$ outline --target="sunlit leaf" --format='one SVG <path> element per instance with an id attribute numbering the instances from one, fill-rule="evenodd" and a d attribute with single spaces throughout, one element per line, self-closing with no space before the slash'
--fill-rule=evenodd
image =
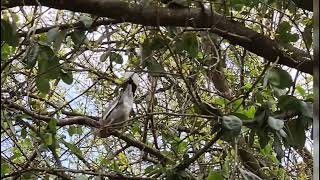
<path id="1" fill-rule="evenodd" d="M 51 133 L 45 133 L 44 136 L 44 141 L 47 146 L 48 146 L 52 145 L 53 141 L 53 138 Z"/>
<path id="2" fill-rule="evenodd" d="M 224 180 L 223 173 L 220 171 L 210 171 L 209 176 L 208 174 L 207 180 Z"/>

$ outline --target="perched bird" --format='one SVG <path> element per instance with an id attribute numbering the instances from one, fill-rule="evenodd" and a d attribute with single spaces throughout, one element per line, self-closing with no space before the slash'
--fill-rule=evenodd
<path id="1" fill-rule="evenodd" d="M 104 112 L 102 117 L 99 122 L 101 127 L 100 128 L 98 136 L 99 136 L 103 138 L 110 136 L 109 135 L 108 131 L 113 130 L 121 129 L 129 118 L 130 112 L 132 111 L 133 105 L 134 95 L 138 85 L 134 78 L 135 73 L 128 78 L 128 80 L 122 85 L 124 86 L 124 90 L 117 99 L 113 102 L 111 104 Z"/>

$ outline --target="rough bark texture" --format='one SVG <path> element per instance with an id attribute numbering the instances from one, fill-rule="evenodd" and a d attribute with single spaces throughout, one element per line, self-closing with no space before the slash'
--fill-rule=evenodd
<path id="1" fill-rule="evenodd" d="M 174 9 L 151 6 L 146 6 L 124 2 L 117 0 L 35 0 L 12 0 L 2 4 L 2 8 L 7 7 L 26 6 L 30 5 L 35 6 L 40 5 L 58 9 L 63 9 L 78 12 L 88 13 L 100 16 L 111 18 L 116 20 L 149 26 L 173 26 L 203 28 L 211 28 L 212 32 L 217 34 L 230 41 L 230 43 L 239 45 L 252 52 L 270 61 L 274 62 L 279 58 L 278 63 L 284 65 L 294 68 L 306 73 L 312 74 L 314 63 L 309 57 L 306 52 L 291 46 L 287 46 L 281 45 L 271 39 L 248 28 L 241 24 L 231 20 L 223 16 L 208 10 L 203 11 L 199 8 L 188 8 Z M 285 54 L 285 49 L 290 52 L 286 53 Z"/>

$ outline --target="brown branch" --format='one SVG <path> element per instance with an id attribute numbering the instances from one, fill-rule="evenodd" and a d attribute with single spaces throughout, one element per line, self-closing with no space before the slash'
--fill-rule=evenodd
<path id="1" fill-rule="evenodd" d="M 1 177 L 2 179 L 14 176 L 18 174 L 22 174 L 28 172 L 41 172 L 50 174 L 57 175 L 58 172 L 67 172 L 81 174 L 86 174 L 91 175 L 108 177 L 111 179 L 120 179 L 139 180 L 151 180 L 154 178 L 140 177 L 127 176 L 120 174 L 111 174 L 101 173 L 83 170 L 68 169 L 66 168 L 54 169 L 36 168 L 28 168 L 30 169 L 26 169 L 19 171 L 17 171 L 7 175 L 5 175 Z"/>
<path id="2" fill-rule="evenodd" d="M 123 134 L 118 131 L 111 131 L 110 133 L 115 136 L 123 140 L 129 145 L 133 146 L 154 156 L 161 160 L 161 161 L 174 162 L 172 159 L 164 155 L 158 150 L 151 147 L 141 142 Z"/>
<path id="3" fill-rule="evenodd" d="M 208 10 L 204 11 L 199 8 L 186 8 L 176 9 L 164 8 L 151 5 L 147 6 L 125 2 L 118 0 L 62 0 L 58 1 L 54 0 L 10 0 L 2 4 L 2 7 L 6 7 L 8 8 L 20 6 L 38 6 L 39 3 L 44 6 L 58 9 L 71 10 L 69 11 L 88 13 L 117 20 L 123 22 L 129 22 L 149 26 L 171 26 L 184 27 L 189 26 L 197 28 L 209 28 L 215 33 L 230 41 L 230 43 L 239 45 L 252 52 L 272 62 L 276 61 L 277 57 L 279 57 L 279 63 L 299 70 L 306 73 L 312 74 L 314 61 L 312 61 L 304 51 L 299 52 L 297 48 L 291 47 L 286 49 L 290 51 L 289 53 L 284 52 L 285 46 L 282 46 L 275 41 L 244 26 L 221 15 Z"/>
<path id="4" fill-rule="evenodd" d="M 86 125 L 92 127 L 99 127 L 100 125 L 98 121 L 95 119 L 99 119 L 98 117 L 94 117 L 94 119 L 89 117 L 83 116 L 77 116 L 75 117 L 65 118 L 57 122 L 57 126 L 63 126 L 76 124 L 81 125 Z M 22 106 L 15 103 L 10 102 L 6 101 L 5 103 L 6 103 L 8 107 L 13 108 L 17 110 L 19 110 L 35 119 L 41 120 L 45 122 L 49 122 L 52 118 L 52 117 L 41 115 L 38 114 Z"/>
<path id="5" fill-rule="evenodd" d="M 197 152 L 196 152 L 194 156 L 189 159 L 186 159 L 176 166 L 175 169 L 176 171 L 180 171 L 185 169 L 189 167 L 189 165 L 196 161 L 196 160 L 210 148 L 220 137 L 222 133 L 222 130 L 219 130 L 214 138 L 207 143 L 204 147 Z"/>
<path id="6" fill-rule="evenodd" d="M 63 119 L 58 122 L 57 125 L 58 126 L 63 126 L 76 124 L 79 125 L 86 125 L 92 127 L 100 127 L 100 123 L 97 121 L 88 117 L 84 116 L 75 116 L 77 117 L 72 117 Z"/>
<path id="7" fill-rule="evenodd" d="M 76 22 L 78 23 L 70 24 L 66 24 L 54 25 L 49 27 L 45 27 L 37 29 L 36 29 L 34 33 L 37 34 L 38 34 L 42 33 L 47 32 L 51 29 L 58 27 L 59 27 L 60 31 L 61 30 L 72 28 L 82 30 L 88 30 L 88 28 L 81 22 Z M 91 28 L 93 28 L 102 25 L 107 25 L 119 23 L 121 22 L 116 20 L 110 19 L 106 19 L 108 20 L 103 19 L 105 20 L 99 20 L 95 22 L 94 21 L 90 27 Z M 22 37 L 26 36 L 28 32 L 24 32 L 26 31 L 19 33 L 18 32 L 18 36 Z"/>

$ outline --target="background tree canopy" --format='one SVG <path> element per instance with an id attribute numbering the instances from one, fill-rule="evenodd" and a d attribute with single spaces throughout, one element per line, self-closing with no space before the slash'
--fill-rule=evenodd
<path id="1" fill-rule="evenodd" d="M 310 179 L 312 175 L 312 163 L 313 79 L 312 75 L 314 66 L 312 42 L 313 29 L 311 1 L 295 0 L 199 0 L 195 1 L 139 0 L 1 0 L 1 178 L 26 179 L 92 179 L 99 176 L 113 179 Z M 98 121 L 104 109 L 118 96 L 126 76 L 133 72 L 137 73 L 140 82 L 135 99 L 133 111 L 127 124 L 121 131 L 114 131 L 109 138 L 97 138 L 93 133 L 99 126 Z"/>

